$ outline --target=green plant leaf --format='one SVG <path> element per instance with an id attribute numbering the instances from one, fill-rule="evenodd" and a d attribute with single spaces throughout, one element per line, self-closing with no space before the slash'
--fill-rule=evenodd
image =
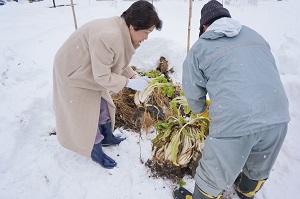
<path id="1" fill-rule="evenodd" d="M 171 85 L 172 86 L 168 86 L 167 89 L 167 95 L 170 99 L 172 97 L 175 91 L 175 87 Z"/>
<path id="2" fill-rule="evenodd" d="M 184 106 L 184 114 L 186 114 L 186 115 L 190 113 L 190 111 L 191 111 L 189 106 Z"/>
<path id="3" fill-rule="evenodd" d="M 182 180 L 184 179 L 180 179 L 178 183 L 179 186 L 182 187 L 185 185 L 186 185 L 186 182 Z"/>

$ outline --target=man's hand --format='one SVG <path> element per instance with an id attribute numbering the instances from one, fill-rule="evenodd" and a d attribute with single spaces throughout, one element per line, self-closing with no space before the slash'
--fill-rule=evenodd
<path id="1" fill-rule="evenodd" d="M 206 106 L 209 106 L 210 104 L 210 99 L 207 99 L 206 102 Z"/>
<path id="2" fill-rule="evenodd" d="M 206 106 L 205 110 L 201 113 L 197 114 L 197 117 L 204 117 L 209 118 L 209 109 L 210 101 L 208 98 L 206 101 Z"/>

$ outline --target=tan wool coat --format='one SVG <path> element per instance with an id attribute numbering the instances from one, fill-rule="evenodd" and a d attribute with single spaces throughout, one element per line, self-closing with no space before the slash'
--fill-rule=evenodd
<path id="1" fill-rule="evenodd" d="M 117 93 L 125 87 L 127 82 L 127 78 L 132 77 L 135 73 L 128 65 L 135 51 L 138 46 L 133 46 L 128 28 L 123 18 L 119 17 L 111 17 L 113 18 L 100 19 L 89 22 L 78 29 L 66 40 L 55 56 L 53 74 L 53 102 L 56 121 L 56 130 L 58 140 L 62 146 L 89 158 L 94 144 L 96 133 L 97 132 L 101 97 L 107 101 L 112 123 L 112 128 L 114 128 L 115 118 L 115 106 L 109 92 Z"/>

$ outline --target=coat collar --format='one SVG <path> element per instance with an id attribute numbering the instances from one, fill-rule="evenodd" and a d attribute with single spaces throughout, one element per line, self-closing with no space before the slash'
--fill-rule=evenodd
<path id="1" fill-rule="evenodd" d="M 242 24 L 239 22 L 231 18 L 224 17 L 224 18 L 219 19 L 212 23 L 207 29 L 200 37 L 200 38 L 209 39 L 216 39 L 222 37 L 233 37 L 239 34 L 240 31 L 242 27 Z"/>
<path id="2" fill-rule="evenodd" d="M 137 45 L 132 44 L 129 29 L 125 21 L 122 17 L 117 17 L 117 22 L 121 30 L 125 43 L 125 45 L 128 49 L 129 50 L 133 52 L 131 53 L 135 53 L 135 50 L 139 47 L 141 46 L 139 44 Z"/>

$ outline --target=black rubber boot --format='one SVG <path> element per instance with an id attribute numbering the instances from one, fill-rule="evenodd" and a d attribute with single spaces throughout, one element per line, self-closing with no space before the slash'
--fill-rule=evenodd
<path id="1" fill-rule="evenodd" d="M 174 189 L 173 194 L 173 198 L 176 199 L 192 199 L 192 193 L 185 189 L 186 188 L 180 187 L 178 187 Z"/>
<path id="2" fill-rule="evenodd" d="M 112 130 L 111 123 L 109 123 L 105 124 L 99 125 L 99 129 L 100 131 L 104 137 L 105 138 L 101 141 L 101 145 L 104 147 L 110 146 L 112 145 L 116 145 L 120 143 L 122 141 L 126 139 L 127 138 L 118 137 L 114 136 Z"/>
<path id="3" fill-rule="evenodd" d="M 242 199 L 254 199 L 254 195 L 260 190 L 266 180 L 261 180 L 257 181 L 249 179 L 243 172 L 240 177 L 240 180 L 236 180 L 236 183 L 235 181 L 237 195 Z"/>
<path id="4" fill-rule="evenodd" d="M 220 195 L 217 197 L 215 197 L 204 192 L 199 188 L 195 184 L 194 192 L 193 194 L 189 192 L 189 191 L 182 187 L 175 188 L 175 190 L 173 192 L 173 198 L 176 199 L 219 199 L 223 196 L 221 195 Z"/>
<path id="5" fill-rule="evenodd" d="M 217 197 L 211 196 L 213 195 L 208 194 L 203 191 L 196 185 L 195 186 L 194 191 L 192 199 L 221 199 L 222 195 L 218 195 Z"/>
<path id="6" fill-rule="evenodd" d="M 105 168 L 110 169 L 116 166 L 117 164 L 114 160 L 105 154 L 102 150 L 102 147 L 100 142 L 99 144 L 95 144 L 92 150 L 91 155 L 92 160 L 96 162 L 101 165 L 101 166 Z"/>

